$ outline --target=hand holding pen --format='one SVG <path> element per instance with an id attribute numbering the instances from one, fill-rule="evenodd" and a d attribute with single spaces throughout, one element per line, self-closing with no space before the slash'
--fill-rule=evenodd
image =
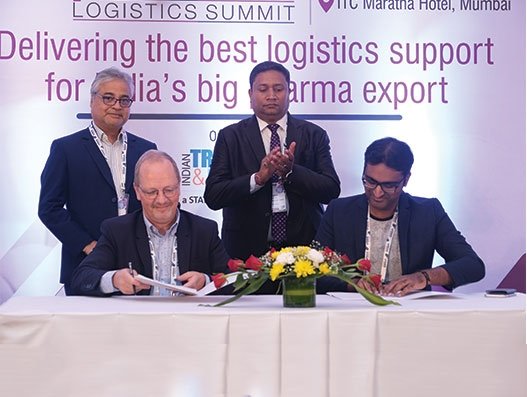
<path id="1" fill-rule="evenodd" d="M 136 294 L 140 291 L 146 289 L 150 289 L 149 285 L 144 284 L 134 277 L 139 273 L 133 269 L 132 262 L 128 262 L 127 268 L 126 266 L 116 271 L 113 276 L 112 279 L 113 286 L 117 289 L 123 294 L 127 295 Z"/>
<path id="2" fill-rule="evenodd" d="M 128 262 L 128 266 L 129 270 L 131 276 L 134 277 L 134 273 L 132 265 L 132 261 Z M 134 295 L 136 295 L 136 289 L 135 285 L 132 284 L 133 292 Z"/>

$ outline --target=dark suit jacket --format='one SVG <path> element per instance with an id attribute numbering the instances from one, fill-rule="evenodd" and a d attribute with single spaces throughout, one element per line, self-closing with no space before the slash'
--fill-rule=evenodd
<path id="1" fill-rule="evenodd" d="M 254 194 L 250 194 L 250 176 L 259 170 L 261 161 L 266 154 L 256 117 L 253 116 L 220 130 L 216 143 L 210 172 L 206 182 L 204 197 L 207 204 L 213 210 L 223 209 L 222 239 L 230 256 L 245 259 L 252 254 L 259 256 L 265 253 L 269 247 L 268 242 L 268 234 L 271 216 L 272 185 L 270 181 Z M 327 203 L 340 194 L 340 183 L 331 158 L 328 134 L 315 124 L 295 118 L 289 115 L 288 120 L 286 143 L 296 142 L 295 159 L 292 172 L 285 184 L 289 205 L 289 213 L 287 221 L 287 245 L 309 244 L 314 236 L 323 212 L 322 203 Z"/>
<path id="2" fill-rule="evenodd" d="M 142 210 L 133 213 L 107 220 L 102 223 L 101 230 L 102 234 L 94 250 L 81 263 L 74 271 L 71 282 L 71 293 L 77 295 L 85 295 L 104 296 L 99 287 L 101 277 L 105 272 L 128 267 L 128 262 L 132 262 L 133 269 L 140 274 L 152 278 L 152 264 L 147 233 Z M 177 255 L 180 274 L 190 271 L 196 271 L 210 275 L 214 273 L 228 273 L 227 263 L 229 258 L 218 235 L 218 227 L 214 221 L 180 210 L 180 218 L 176 234 L 177 238 Z M 142 294 L 148 294 L 148 290 L 143 290 Z"/>
<path id="3" fill-rule="evenodd" d="M 485 274 L 485 268 L 483 262 L 454 225 L 437 199 L 431 199 L 415 197 L 403 192 L 399 200 L 398 230 L 403 274 L 409 274 L 426 269 L 431 268 L 435 250 L 445 261 L 444 267 L 452 277 L 453 283 L 450 287 L 455 288 L 468 283 L 475 282 L 483 278 Z M 368 202 L 365 194 L 335 200 L 330 203 L 325 213 L 315 238 L 320 243 L 337 251 L 348 255 L 352 262 L 364 257 L 365 249 L 365 237 L 367 225 Z M 332 290 L 346 290 L 345 284 L 334 278 L 325 278 L 317 281 L 318 291 L 322 293 Z"/>
<path id="4" fill-rule="evenodd" d="M 62 253 L 60 281 L 68 287 L 72 272 L 85 256 L 82 249 L 93 240 L 99 240 L 101 221 L 118 215 L 117 208 L 117 196 L 109 166 L 93 139 L 88 128 L 58 139 L 52 143 L 49 156 L 41 176 L 41 187 L 38 214 L 42 222 L 62 242 Z M 137 199 L 132 185 L 135 165 L 140 156 L 149 149 L 156 149 L 155 144 L 132 134 L 128 133 L 126 181 L 126 191 L 129 195 L 129 212 L 139 209 L 140 205 Z"/>

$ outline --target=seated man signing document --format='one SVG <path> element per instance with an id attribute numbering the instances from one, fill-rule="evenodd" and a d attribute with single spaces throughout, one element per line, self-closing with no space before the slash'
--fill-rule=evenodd
<path id="1" fill-rule="evenodd" d="M 364 257 L 371 261 L 371 273 L 380 274 L 381 283 L 379 287 L 363 279 L 358 282 L 359 287 L 386 295 L 402 296 L 421 289 L 430 289 L 430 285 L 440 285 L 450 289 L 482 279 L 485 274 L 485 265 L 454 225 L 438 200 L 411 196 L 403 191 L 410 177 L 410 172 L 414 159 L 409 145 L 394 138 L 384 138 L 373 142 L 366 150 L 362 180 L 365 194 L 333 200 L 327 208 L 315 238 L 320 243 L 348 255 L 352 263 Z M 349 286 L 335 278 L 324 277 L 317 281 L 318 292 L 347 291 Z M 435 250 L 446 261 L 440 266 L 431 268 Z"/>
<path id="2" fill-rule="evenodd" d="M 172 158 L 166 153 L 155 150 L 149 150 L 141 156 L 136 165 L 134 177 L 134 188 L 143 209 L 126 215 L 106 220 L 101 227 L 102 234 L 94 250 L 81 263 L 75 271 L 72 278 L 72 293 L 78 295 L 106 296 L 114 293 L 135 294 L 170 295 L 172 292 L 164 288 L 154 287 L 142 283 L 133 276 L 139 274 L 166 284 L 180 285 L 198 290 L 210 281 L 210 275 L 228 271 L 227 263 L 229 258 L 218 235 L 218 228 L 215 222 L 179 209 L 180 179 L 178 167 Z"/>

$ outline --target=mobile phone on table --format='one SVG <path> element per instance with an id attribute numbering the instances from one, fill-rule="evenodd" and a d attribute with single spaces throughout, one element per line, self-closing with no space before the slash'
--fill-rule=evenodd
<path id="1" fill-rule="evenodd" d="M 511 297 L 516 295 L 516 289 L 512 288 L 497 288 L 495 289 L 490 289 L 486 290 L 485 295 L 487 297 Z"/>

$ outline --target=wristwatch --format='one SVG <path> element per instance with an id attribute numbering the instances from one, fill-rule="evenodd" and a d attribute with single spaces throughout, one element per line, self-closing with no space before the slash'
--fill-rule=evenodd
<path id="1" fill-rule="evenodd" d="M 426 282 L 425 288 L 426 286 L 427 288 L 430 284 L 430 277 L 428 273 L 429 272 L 423 271 L 421 271 L 421 275 L 422 273 L 425 278 Z"/>
<path id="2" fill-rule="evenodd" d="M 284 181 L 288 182 L 288 179 L 291 174 L 292 174 L 293 170 L 292 169 L 288 172 L 287 172 L 283 178 Z"/>

